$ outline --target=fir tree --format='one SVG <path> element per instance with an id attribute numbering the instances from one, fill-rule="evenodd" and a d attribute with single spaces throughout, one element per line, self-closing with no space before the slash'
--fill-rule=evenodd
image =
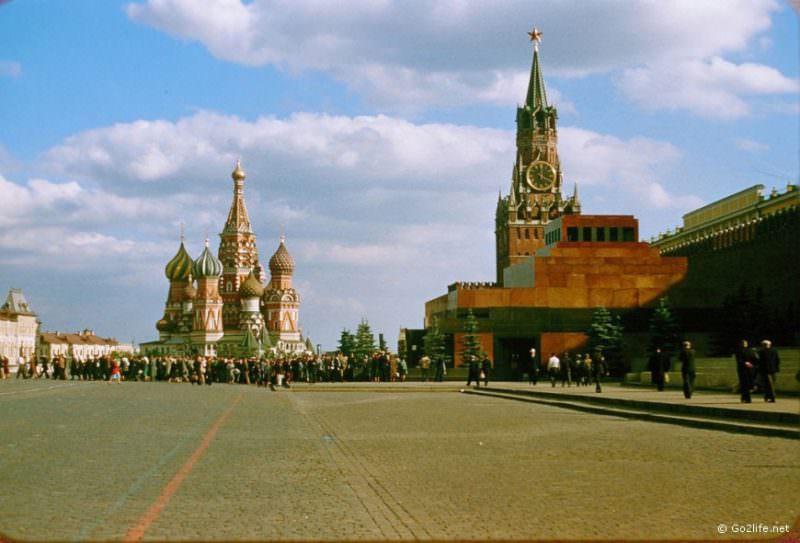
<path id="1" fill-rule="evenodd" d="M 349 330 L 345 328 L 341 332 L 339 341 L 338 350 L 346 356 L 352 357 L 354 351 L 356 347 L 356 341 L 355 337 Z"/>
<path id="2" fill-rule="evenodd" d="M 376 349 L 374 336 L 366 319 L 362 319 L 361 323 L 358 325 L 355 337 L 355 346 L 353 354 L 360 360 L 365 356 L 371 356 Z"/>
<path id="3" fill-rule="evenodd" d="M 617 376 L 623 376 L 628 369 L 624 359 L 622 346 L 623 330 L 620 315 L 614 316 L 604 307 L 600 307 L 595 310 L 588 333 L 590 348 L 601 351 L 605 359 L 606 364 L 611 374 Z"/>
<path id="4" fill-rule="evenodd" d="M 424 352 L 431 360 L 433 367 L 443 359 L 445 358 L 445 340 L 444 336 L 441 332 L 439 325 L 439 318 L 434 316 L 431 325 L 426 331 L 423 341 L 423 348 Z"/>
<path id="5" fill-rule="evenodd" d="M 663 352 L 673 356 L 678 352 L 681 340 L 681 335 L 680 326 L 677 319 L 672 311 L 667 297 L 663 297 L 659 299 L 657 307 L 654 310 L 649 323 L 649 352 L 653 353 L 658 346 Z"/>
<path id="6" fill-rule="evenodd" d="M 387 344 L 385 340 L 384 335 L 383 333 L 379 333 L 379 350 L 384 351 L 384 352 L 388 350 L 387 348 Z"/>
<path id="7" fill-rule="evenodd" d="M 482 352 L 480 341 L 477 334 L 478 330 L 478 321 L 471 308 L 469 309 L 465 320 L 463 330 L 461 355 L 464 364 L 468 364 L 470 360 L 475 359 L 477 360 L 481 358 Z"/>

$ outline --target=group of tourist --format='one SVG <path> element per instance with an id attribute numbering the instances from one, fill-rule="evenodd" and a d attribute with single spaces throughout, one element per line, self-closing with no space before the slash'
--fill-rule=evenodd
<path id="1" fill-rule="evenodd" d="M 746 339 L 742 339 L 734 355 L 738 379 L 738 389 L 742 403 L 751 403 L 751 393 L 762 390 L 765 402 L 775 402 L 775 377 L 780 368 L 780 359 L 770 340 L 763 340 L 759 350 L 749 347 L 749 343 Z M 695 354 L 690 342 L 684 341 L 677 357 L 681 365 L 681 373 L 685 398 L 691 398 L 696 375 Z M 663 351 L 660 347 L 656 347 L 649 359 L 649 369 L 652 381 L 660 392 L 663 388 L 668 381 L 671 364 L 669 354 Z"/>
<path id="2" fill-rule="evenodd" d="M 591 382 L 595 384 L 595 391 L 599 393 L 602 389 L 601 383 L 602 377 L 608 375 L 608 370 L 602 351 L 598 349 L 592 353 L 577 354 L 573 357 L 569 352 L 564 352 L 560 359 L 555 352 L 551 352 L 545 368 L 546 376 L 551 382 L 551 386 L 555 387 L 558 381 L 562 387 L 569 387 L 574 383 L 578 386 L 590 386 Z M 529 374 L 529 381 L 531 385 L 537 385 L 539 378 L 540 370 L 538 364 L 534 363 Z M 532 359 L 535 359 L 535 348 L 531 352 Z"/>

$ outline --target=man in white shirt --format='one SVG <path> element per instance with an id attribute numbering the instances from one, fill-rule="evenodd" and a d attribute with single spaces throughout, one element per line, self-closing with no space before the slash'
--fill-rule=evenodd
<path id="1" fill-rule="evenodd" d="M 560 373 L 560 360 L 553 351 L 548 361 L 547 369 L 550 376 L 552 387 L 555 387 L 556 380 Z"/>

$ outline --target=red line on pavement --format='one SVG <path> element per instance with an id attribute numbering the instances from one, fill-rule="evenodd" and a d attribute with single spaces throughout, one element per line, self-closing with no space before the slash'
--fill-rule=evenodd
<path id="1" fill-rule="evenodd" d="M 131 542 L 140 541 L 148 527 L 156 520 L 171 498 L 191 471 L 215 437 L 218 430 L 227 419 L 243 397 L 244 391 L 242 391 L 228 408 L 216 421 L 205 435 L 202 442 L 162 491 L 148 511 L 141 517 L 136 525 L 128 531 L 123 539 L 124 542 Z"/>

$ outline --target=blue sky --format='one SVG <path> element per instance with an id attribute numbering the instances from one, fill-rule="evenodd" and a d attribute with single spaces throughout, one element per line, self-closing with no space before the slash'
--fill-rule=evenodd
<path id="1" fill-rule="evenodd" d="M 351 0 L 343 4 L 317 1 L 162 0 L 49 2 L 13 0 L 0 7 L 0 287 L 22 287 L 47 330 L 94 329 L 99 334 L 140 341 L 154 339 L 168 286 L 162 268 L 177 249 L 179 223 L 185 222 L 189 253 L 198 256 L 207 230 L 215 246 L 231 200 L 230 170 L 239 155 L 248 174 L 245 193 L 263 261 L 275 251 L 281 230 L 297 263 L 295 285 L 301 296 L 301 325 L 314 341 L 333 349 L 342 327 L 354 328 L 362 316 L 393 342 L 400 326 L 421 327 L 424 301 L 444 293 L 449 282 L 494 280 L 493 215 L 498 189 L 507 194 L 514 155 L 514 106 L 524 98 L 532 52 L 526 33 L 535 23 L 543 32 L 541 56 L 549 99 L 560 109 L 559 145 L 567 190 L 579 184 L 584 213 L 624 213 L 638 216 L 643 239 L 677 225 L 686 211 L 757 183 L 780 189 L 799 180 L 798 25 L 794 8 L 776 0 L 682 1 L 438 1 Z"/>

